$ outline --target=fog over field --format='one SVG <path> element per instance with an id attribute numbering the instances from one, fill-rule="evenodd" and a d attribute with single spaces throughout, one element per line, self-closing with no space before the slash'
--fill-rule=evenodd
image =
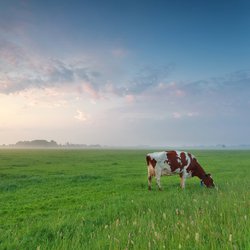
<path id="1" fill-rule="evenodd" d="M 188 1 L 95 1 L 30 1 L 12 0 L 0 2 L 0 144 L 14 144 L 19 141 L 29 141 L 39 139 L 54 140 L 60 144 L 97 144 L 113 146 L 130 146 L 141 145 L 160 146 L 203 145 L 207 146 L 220 144 L 231 145 L 249 144 L 250 140 L 250 103 L 249 99 L 250 93 L 250 34 L 249 30 L 250 16 L 250 1 L 214 1 L 202 2 L 194 0 Z"/>

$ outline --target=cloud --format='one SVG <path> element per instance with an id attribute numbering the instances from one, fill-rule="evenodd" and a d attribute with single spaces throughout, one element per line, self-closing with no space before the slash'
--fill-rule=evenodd
<path id="1" fill-rule="evenodd" d="M 241 70 L 243 71 L 238 71 L 222 76 L 217 77 L 213 77 L 206 79 L 191 82 L 183 81 L 175 81 L 171 82 L 163 81 L 157 84 L 153 85 L 149 88 L 144 91 L 145 98 L 152 101 L 157 100 L 157 102 L 164 102 L 163 99 L 170 105 L 180 103 L 178 104 L 182 105 L 187 108 L 187 107 L 196 105 L 196 109 L 204 108 L 206 105 L 206 109 L 213 108 L 217 105 L 217 109 L 219 110 L 224 107 L 226 109 L 228 105 L 238 107 L 248 103 L 250 92 L 250 70 Z M 194 111 L 199 113 L 198 110 Z"/>
<path id="2" fill-rule="evenodd" d="M 96 91 L 98 90 L 94 88 L 92 84 L 88 83 L 84 83 L 86 84 L 83 84 L 82 88 L 83 92 L 87 93 L 88 94 L 94 99 L 100 99 L 100 95 L 98 91 Z"/>
<path id="3" fill-rule="evenodd" d="M 173 118 L 178 119 L 179 119 L 183 116 L 178 112 L 173 112 Z"/>
<path id="4" fill-rule="evenodd" d="M 197 112 L 174 112 L 173 111 L 172 116 L 174 119 L 189 118 L 198 117 L 200 114 Z"/>
<path id="5" fill-rule="evenodd" d="M 6 38 L 0 38 L 0 64 L 1 68 L 0 75 L 0 93 L 8 94 L 28 90 L 26 89 L 37 88 L 69 87 L 78 93 L 84 93 L 95 99 L 100 99 L 101 97 L 114 95 L 120 97 L 141 95 L 140 94 L 150 89 L 154 89 L 161 81 L 163 83 L 173 69 L 173 65 L 157 67 L 149 66 L 141 68 L 137 73 L 125 79 L 119 78 L 116 73 L 111 71 L 107 66 L 103 67 L 103 58 L 98 65 L 92 66 L 85 60 L 72 61 L 68 60 L 62 60 L 51 58 L 46 58 L 32 50 L 21 45 Z M 123 57 L 128 53 L 124 48 L 119 48 L 112 51 L 113 57 Z M 176 95 L 182 95 L 182 93 L 177 91 Z"/>
<path id="6" fill-rule="evenodd" d="M 74 116 L 74 118 L 80 121 L 84 122 L 88 120 L 89 119 L 89 115 L 79 110 L 75 111 L 77 112 L 77 115 Z"/>
<path id="7" fill-rule="evenodd" d="M 163 66 L 145 66 L 133 74 L 128 70 L 129 76 L 122 78 L 117 77 L 116 72 L 112 72 L 109 67 L 102 67 L 102 60 L 98 65 L 92 66 L 87 60 L 81 60 L 75 61 L 46 58 L 13 42 L 6 39 L 0 39 L 0 93 L 7 94 L 16 93 L 32 89 L 45 89 L 54 88 L 62 92 L 71 92 L 78 96 L 83 95 L 95 100 L 118 98 L 126 100 L 125 104 L 134 104 L 138 105 L 139 102 L 156 102 L 157 108 L 166 107 L 173 114 L 173 109 L 177 106 L 182 106 L 187 109 L 185 113 L 190 113 L 189 117 L 194 116 L 195 113 L 202 114 L 205 109 L 213 114 L 216 105 L 219 106 L 218 110 L 225 110 L 229 113 L 229 106 L 233 109 L 245 105 L 249 107 L 249 102 L 247 96 L 250 96 L 250 70 L 245 70 L 237 71 L 227 75 L 198 80 L 192 82 L 188 82 L 184 79 L 180 81 L 169 80 L 171 74 L 174 69 L 174 65 L 170 64 Z M 114 56 L 123 56 L 126 50 L 119 49 L 113 51 Z M 177 118 L 178 114 L 173 116 Z"/>
<path id="8" fill-rule="evenodd" d="M 99 81 L 102 74 L 98 69 L 91 68 L 86 61 L 81 60 L 74 62 L 50 58 L 46 58 L 23 46 L 4 38 L 0 38 L 0 93 L 8 94 L 23 91 L 32 88 L 37 88 L 58 87 L 68 85 L 74 88 L 86 82 L 92 85 L 98 91 L 102 83 Z"/>
<path id="9" fill-rule="evenodd" d="M 237 113 L 246 114 L 249 112 L 250 104 L 249 99 L 250 93 L 249 70 L 242 72 L 238 72 L 215 78 L 210 78 L 203 80 L 194 82 L 174 81 L 168 82 L 163 80 L 159 82 L 156 80 L 151 84 L 137 88 L 135 92 L 131 91 L 131 88 L 127 90 L 123 96 L 125 101 L 120 106 L 114 109 L 113 114 L 120 114 L 121 117 L 135 123 L 140 121 L 145 124 L 150 124 L 165 123 L 167 128 L 169 120 L 175 123 L 180 122 L 184 124 L 189 123 L 199 124 L 203 121 L 227 119 L 240 116 Z"/>
<path id="10" fill-rule="evenodd" d="M 181 98 L 186 96 L 186 92 L 184 88 L 183 89 L 183 84 L 182 82 L 178 82 L 173 81 L 169 82 L 160 82 L 158 85 L 154 86 L 154 89 L 149 90 L 153 93 L 157 94 L 158 96 L 162 96 L 162 95 L 166 96 L 170 96 L 176 98 Z"/>
<path id="11" fill-rule="evenodd" d="M 130 94 L 131 95 L 126 95 L 125 98 L 127 103 L 131 104 L 135 102 L 136 98 L 135 96 Z"/>
<path id="12" fill-rule="evenodd" d="M 250 89 L 250 70 L 239 70 L 241 71 L 236 71 L 226 75 L 225 76 L 213 77 L 207 79 L 186 83 L 183 85 L 184 90 L 190 93 L 192 92 L 196 94 L 211 94 L 224 92 L 224 93 L 236 91 L 236 92 L 249 91 Z"/>
<path id="13" fill-rule="evenodd" d="M 47 76 L 45 73 L 44 76 L 44 81 L 45 85 L 47 80 L 47 83 L 61 83 L 59 84 L 66 82 L 70 83 L 74 81 L 75 76 L 73 75 L 75 74 L 74 69 L 62 62 L 58 60 L 54 60 L 50 63 L 50 67 L 47 72 Z"/>
<path id="14" fill-rule="evenodd" d="M 69 94 L 66 98 L 66 95 L 60 92 L 55 88 L 49 88 L 39 89 L 35 88 L 33 89 L 27 89 L 27 90 L 16 93 L 14 93 L 8 96 L 11 100 L 11 98 L 18 99 L 22 99 L 25 103 L 24 107 L 27 108 L 32 107 L 47 108 L 45 109 L 63 108 L 63 109 L 69 106 L 70 106 L 70 100 L 71 96 Z"/>
<path id="15" fill-rule="evenodd" d="M 127 86 L 127 92 L 130 94 L 138 94 L 143 92 L 151 88 L 154 88 L 160 84 L 158 83 L 164 82 L 169 75 L 170 73 L 173 69 L 173 64 L 168 64 L 170 65 L 159 67 L 154 67 L 148 66 L 141 69 L 129 83 Z"/>
<path id="16" fill-rule="evenodd" d="M 25 61 L 24 59 L 26 58 L 24 49 L 22 47 L 15 43 L 7 40 L 3 38 L 0 38 L 0 64 L 2 64 L 2 67 L 8 65 L 15 66 L 15 67 L 20 65 L 24 63 Z"/>
<path id="17" fill-rule="evenodd" d="M 5 43 L 3 47 L 0 50 L 0 65 L 3 65 L 2 69 L 0 72 L 0 93 L 8 94 L 23 91 L 32 88 L 42 88 L 70 86 L 76 89 L 84 83 L 88 82 L 94 89 L 99 90 L 98 81 L 101 74 L 97 70 L 93 70 L 78 64 L 67 63 L 63 61 L 52 59 L 36 58 L 26 53 L 20 48 L 10 43 Z"/>
<path id="18" fill-rule="evenodd" d="M 199 113 L 197 112 L 188 112 L 187 115 L 189 117 L 194 117 L 199 116 Z"/>
<path id="19" fill-rule="evenodd" d="M 76 62 L 43 57 L 32 52 L 10 41 L 4 40 L 1 44 L 0 56 L 1 54 L 3 59 L 2 64 L 6 66 L 0 73 L 0 93 L 9 94 L 23 91 L 34 88 L 42 89 L 45 88 L 60 88 L 63 90 L 70 88 L 78 94 L 86 94 L 95 99 L 105 98 L 113 96 L 119 97 L 127 99 L 128 103 L 134 101 L 136 96 L 141 94 L 149 89 L 153 89 L 168 76 L 172 69 L 172 65 L 161 67 L 145 67 L 138 71 L 138 73 L 124 80 L 119 78 L 103 68 L 98 66 L 94 67 L 89 65 L 86 61 L 79 60 Z M 118 50 L 114 52 L 116 56 L 122 55 L 126 52 Z M 176 95 L 183 95 L 180 91 Z"/>
<path id="20" fill-rule="evenodd" d="M 117 49 L 113 49 L 111 52 L 111 54 L 114 56 L 112 57 L 119 58 L 123 58 L 127 56 L 128 52 L 126 49 L 120 48 L 115 48 Z"/>

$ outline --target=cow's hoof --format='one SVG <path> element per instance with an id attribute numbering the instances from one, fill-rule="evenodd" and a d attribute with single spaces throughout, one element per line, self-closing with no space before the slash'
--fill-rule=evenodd
<path id="1" fill-rule="evenodd" d="M 148 191 L 151 191 L 153 189 L 150 187 L 148 187 Z"/>

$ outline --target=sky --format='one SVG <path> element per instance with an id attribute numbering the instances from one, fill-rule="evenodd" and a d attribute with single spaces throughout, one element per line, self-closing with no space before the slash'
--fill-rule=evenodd
<path id="1" fill-rule="evenodd" d="M 109 0 L 105 1 L 91 0 L 43 0 L 1 0 L 0 5 L 0 144 L 13 144 L 19 141 L 40 139 L 53 140 L 63 144 L 68 142 L 78 144 L 98 144 L 112 146 L 130 146 L 147 145 L 154 146 L 211 145 L 224 144 L 229 145 L 250 144 L 250 2 L 246 0 L 208 1 L 183 1 L 155 0 L 133 1 Z"/>

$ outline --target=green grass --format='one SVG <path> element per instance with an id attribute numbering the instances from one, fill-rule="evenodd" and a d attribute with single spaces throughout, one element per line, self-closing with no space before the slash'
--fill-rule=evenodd
<path id="1" fill-rule="evenodd" d="M 250 177 L 250 151 L 192 151 L 206 171 L 211 173 L 219 190 L 200 187 L 198 178 L 187 179 L 185 191 L 179 188 L 179 176 L 163 177 L 161 180 L 164 191 L 159 192 L 153 179 L 153 189 L 150 193 L 147 189 L 147 172 L 145 160 L 146 151 L 134 150 L 0 150 L 0 249 L 131 249 L 250 249 L 250 227 L 249 223 L 250 211 L 249 181 Z"/>

